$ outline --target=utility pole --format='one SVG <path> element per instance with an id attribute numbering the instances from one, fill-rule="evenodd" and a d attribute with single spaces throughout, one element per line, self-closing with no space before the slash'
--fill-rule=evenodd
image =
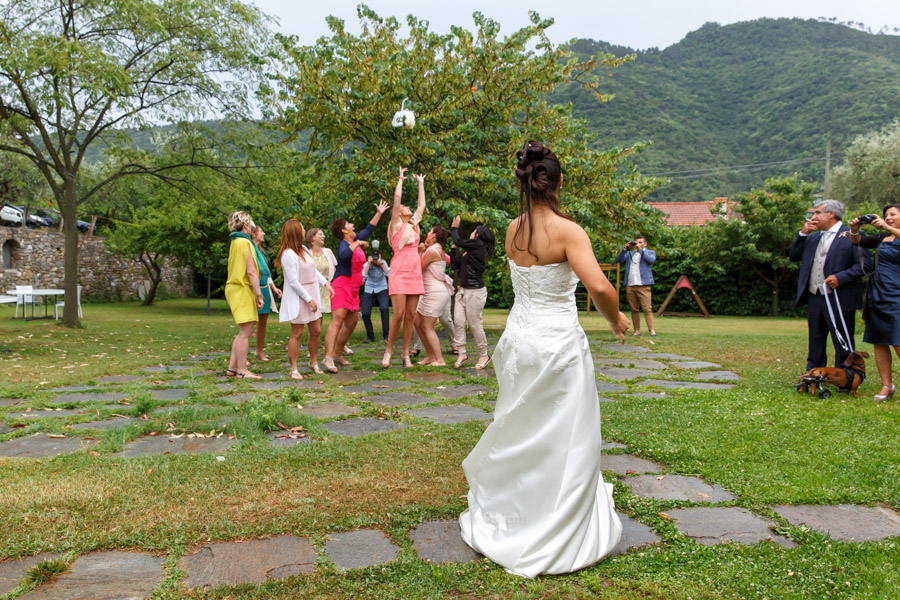
<path id="1" fill-rule="evenodd" d="M 830 199 L 830 173 L 831 151 L 831 140 L 828 138 L 826 147 L 825 164 L 824 194 L 824 199 Z"/>

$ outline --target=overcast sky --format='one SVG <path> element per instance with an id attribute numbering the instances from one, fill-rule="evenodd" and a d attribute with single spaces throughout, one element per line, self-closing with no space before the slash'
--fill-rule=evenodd
<path id="1" fill-rule="evenodd" d="M 544 18 L 554 18 L 555 24 L 549 31 L 552 42 L 559 43 L 574 38 L 590 38 L 638 49 L 657 47 L 661 49 L 678 42 L 688 33 L 711 21 L 722 25 L 765 17 L 836 18 L 840 21 L 862 22 L 874 32 L 885 26 L 900 28 L 900 0 L 694 0 L 653 0 L 609 1 L 597 0 L 537 2 L 533 0 L 453 0 L 433 1 L 367 0 L 366 4 L 380 15 L 403 17 L 410 13 L 431 23 L 431 30 L 440 33 L 449 32 L 451 24 L 473 29 L 472 12 L 479 11 L 502 24 L 501 33 L 509 33 L 528 24 L 528 10 L 535 10 Z M 320 36 L 330 34 L 324 19 L 329 14 L 344 19 L 350 32 L 358 32 L 356 8 L 359 2 L 344 0 L 317 1 L 307 0 L 250 0 L 268 14 L 277 17 L 280 23 L 277 28 L 280 32 L 297 34 L 302 44 L 310 44 Z"/>

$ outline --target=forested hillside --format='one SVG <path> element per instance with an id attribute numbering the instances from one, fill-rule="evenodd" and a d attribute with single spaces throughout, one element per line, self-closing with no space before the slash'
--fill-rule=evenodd
<path id="1" fill-rule="evenodd" d="M 638 52 L 636 59 L 611 73 L 602 72 L 601 90 L 617 95 L 611 102 L 599 104 L 590 92 L 572 84 L 554 94 L 555 101 L 572 103 L 575 115 L 588 120 L 601 146 L 625 146 L 644 139 L 654 144 L 639 154 L 636 162 L 644 175 L 804 159 L 821 160 L 722 172 L 712 176 L 698 177 L 691 173 L 670 175 L 671 183 L 657 190 L 649 200 L 670 201 L 708 200 L 716 196 L 729 196 L 763 185 L 765 178 L 799 172 L 804 179 L 823 184 L 826 141 L 832 139 L 833 164 L 838 164 L 854 136 L 879 128 L 900 116 L 900 36 L 874 35 L 832 23 L 795 19 L 765 19 L 725 26 L 709 23 L 667 49 Z M 590 40 L 579 40 L 573 49 L 582 57 L 605 51 L 620 55 L 635 51 Z"/>

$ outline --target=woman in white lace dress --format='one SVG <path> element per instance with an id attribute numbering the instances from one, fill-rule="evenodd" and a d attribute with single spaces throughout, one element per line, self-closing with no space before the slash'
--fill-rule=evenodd
<path id="1" fill-rule="evenodd" d="M 469 483 L 468 508 L 459 518 L 463 538 L 471 547 L 513 573 L 524 577 L 572 572 L 598 562 L 615 549 L 621 534 L 621 524 L 614 510 L 611 485 L 605 484 L 600 474 L 601 422 L 593 363 L 586 337 L 579 323 L 573 292 L 580 278 L 617 338 L 623 343 L 629 321 L 618 309 L 618 296 L 597 263 L 587 233 L 558 209 L 562 179 L 559 161 L 549 148 L 531 141 L 518 154 L 517 176 L 521 184 L 521 216 L 511 223 L 505 239 L 516 300 L 494 355 L 499 389 L 493 421 L 462 465 Z"/>

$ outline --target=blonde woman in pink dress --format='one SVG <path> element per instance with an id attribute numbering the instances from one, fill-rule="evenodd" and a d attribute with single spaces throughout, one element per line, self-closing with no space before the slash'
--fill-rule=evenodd
<path id="1" fill-rule="evenodd" d="M 435 329 L 435 324 L 449 305 L 453 290 L 452 280 L 445 272 L 447 265 L 444 254 L 443 245 L 450 236 L 450 231 L 443 227 L 437 225 L 426 236 L 424 245 L 425 249 L 421 258 L 424 293 L 418 304 L 415 320 L 415 328 L 425 348 L 426 356 L 418 365 L 445 366 L 438 338 Z"/>
<path id="2" fill-rule="evenodd" d="M 413 174 L 418 186 L 417 208 L 415 213 L 401 203 L 403 182 L 408 169 L 401 167 L 395 191 L 390 223 L 388 229 L 388 238 L 395 255 L 390 263 L 390 276 L 388 282 L 388 289 L 393 310 L 386 350 L 381 364 L 384 369 L 389 367 L 395 342 L 402 324 L 403 328 L 403 347 L 401 357 L 404 367 L 411 367 L 412 363 L 409 356 L 416 311 L 419 300 L 424 291 L 421 264 L 418 248 L 420 242 L 419 225 L 426 207 L 424 185 L 425 175 Z"/>

